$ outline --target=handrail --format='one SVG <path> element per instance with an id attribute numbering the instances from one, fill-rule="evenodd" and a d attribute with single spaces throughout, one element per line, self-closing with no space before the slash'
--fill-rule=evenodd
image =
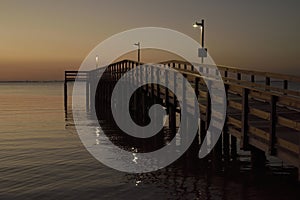
<path id="1" fill-rule="evenodd" d="M 229 81 L 234 82 L 237 84 L 245 84 L 249 86 L 256 87 L 266 90 L 270 90 L 275 92 L 279 92 L 286 95 L 300 96 L 300 91 L 294 90 L 288 88 L 288 82 L 300 82 L 300 76 L 289 75 L 270 72 L 264 72 L 255 70 L 241 69 L 236 67 L 232 67 L 221 65 L 215 65 L 220 71 L 224 81 Z M 179 60 L 171 60 L 167 61 L 164 61 L 157 64 L 162 64 L 167 65 L 171 67 L 175 66 L 175 70 L 176 69 L 184 70 L 191 73 L 195 73 L 195 71 L 192 64 L 188 62 Z M 83 76 L 88 74 L 92 74 L 107 68 L 103 68 L 94 69 L 90 71 L 65 71 L 65 77 L 67 80 L 69 76 L 73 80 L 75 76 Z M 126 63 L 131 63 L 138 66 L 138 62 L 129 59 L 125 59 L 108 65 L 108 69 Z M 276 81 L 283 81 L 283 88 L 270 85 L 272 81 L 271 79 L 276 79 Z M 256 76 L 265 78 L 265 82 L 259 82 L 255 81 Z M 243 80 L 243 75 L 251 76 L 252 81 L 247 80 Z M 236 79 L 229 76 L 228 72 L 236 74 Z M 204 65 L 203 68 L 209 68 L 211 65 Z M 187 67 L 189 65 L 190 69 Z"/>

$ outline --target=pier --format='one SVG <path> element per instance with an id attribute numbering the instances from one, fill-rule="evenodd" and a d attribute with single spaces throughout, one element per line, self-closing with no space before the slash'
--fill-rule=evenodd
<path id="1" fill-rule="evenodd" d="M 209 66 L 200 73 L 220 73 L 222 77 L 226 93 L 227 107 L 226 116 L 213 116 L 221 119 L 226 118 L 221 137 L 211 153 L 217 156 L 219 162 L 228 162 L 233 159 L 237 159 L 237 147 L 245 151 L 251 151 L 251 159 L 253 168 L 259 169 L 263 167 L 266 161 L 266 155 L 272 155 L 298 168 L 298 178 L 300 181 L 300 92 L 294 85 L 300 85 L 300 77 L 280 74 L 248 70 L 224 66 L 217 66 L 219 71 L 211 72 Z M 77 80 L 85 82 L 86 86 L 86 110 L 95 110 L 99 119 L 104 118 L 107 113 L 110 113 L 111 99 L 111 95 L 115 85 L 124 73 L 139 66 L 137 62 L 129 60 L 124 60 L 112 64 L 107 67 L 104 72 L 102 68 L 89 71 L 65 71 L 64 94 L 64 101 L 65 109 L 68 109 L 68 98 L 67 83 Z M 175 95 L 164 86 L 153 84 L 146 84 L 137 90 L 131 98 L 130 107 L 133 120 L 142 125 L 147 124 L 148 120 L 146 112 L 152 104 L 158 103 L 165 107 L 168 115 L 168 126 L 174 135 L 178 126 L 176 118 L 180 115 L 181 109 L 187 109 L 193 115 L 192 107 L 186 96 L 183 104 L 184 108 L 180 108 Z M 193 65 L 187 62 L 179 61 L 168 61 L 159 64 L 166 68 L 171 68 L 179 72 L 187 79 L 192 86 L 198 99 L 199 109 L 201 114 L 199 119 L 200 127 L 196 138 L 192 145 L 194 152 L 198 151 L 207 131 L 210 122 L 211 114 L 211 99 L 207 88 L 214 85 L 207 85 L 203 76 L 196 71 Z M 133 83 L 140 81 L 139 74 L 136 74 L 127 80 Z M 149 72 L 151 75 L 161 73 L 159 68 L 154 68 Z M 95 99 L 91 98 L 90 94 L 92 90 L 96 90 Z M 99 76 L 100 72 L 103 74 L 98 84 L 94 84 Z M 179 87 L 184 95 L 184 86 Z M 196 153 L 192 155 L 197 157 Z"/>

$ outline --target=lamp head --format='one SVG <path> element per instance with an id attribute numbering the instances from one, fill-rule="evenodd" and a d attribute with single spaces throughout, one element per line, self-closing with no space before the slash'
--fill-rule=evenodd
<path id="1" fill-rule="evenodd" d="M 200 27 L 201 29 L 203 27 L 203 23 L 197 22 L 196 21 L 193 25 L 194 28 Z"/>

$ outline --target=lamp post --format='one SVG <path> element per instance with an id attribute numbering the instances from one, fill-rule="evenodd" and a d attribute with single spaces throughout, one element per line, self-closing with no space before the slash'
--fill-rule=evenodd
<path id="1" fill-rule="evenodd" d="M 201 32 L 200 35 L 200 39 L 202 48 L 199 48 L 198 56 L 202 58 L 202 64 L 203 62 L 204 57 L 207 57 L 207 50 L 204 45 L 204 21 L 202 18 L 201 22 L 195 22 L 193 25 L 194 29 L 195 28 L 199 27 Z"/>
<path id="2" fill-rule="evenodd" d="M 97 54 L 96 56 L 96 70 L 98 68 L 99 60 L 99 56 Z"/>
<path id="3" fill-rule="evenodd" d="M 140 42 L 136 42 L 138 43 L 133 44 L 138 47 L 138 65 L 140 65 Z"/>

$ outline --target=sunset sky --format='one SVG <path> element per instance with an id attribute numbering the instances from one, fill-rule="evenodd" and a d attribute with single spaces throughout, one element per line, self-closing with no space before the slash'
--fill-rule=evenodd
<path id="1" fill-rule="evenodd" d="M 195 20 L 206 19 L 206 47 L 217 64 L 291 74 L 300 74 L 299 70 L 300 64 L 299 56 L 300 50 L 300 1 L 292 0 L 282 1 L 278 0 L 268 1 L 237 1 L 165 0 L 52 0 L 28 0 L 24 1 L 12 0 L 0 0 L 0 81 L 17 80 L 61 80 L 63 76 L 63 71 L 69 69 L 77 69 L 90 51 L 99 43 L 112 35 L 128 29 L 147 26 L 153 26 L 169 28 L 182 32 L 199 41 L 199 31 L 191 28 Z"/>

